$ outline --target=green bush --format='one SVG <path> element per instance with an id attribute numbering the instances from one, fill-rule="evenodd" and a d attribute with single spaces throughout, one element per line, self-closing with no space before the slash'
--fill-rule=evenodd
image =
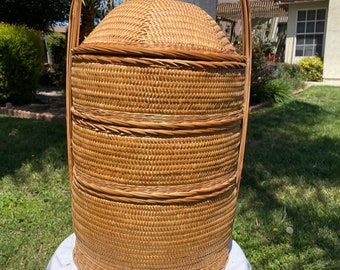
<path id="1" fill-rule="evenodd" d="M 322 81 L 323 71 L 323 63 L 320 57 L 308 57 L 300 60 L 298 64 L 301 68 L 301 70 L 305 77 L 307 81 L 318 81 L 316 82 Z"/>
<path id="2" fill-rule="evenodd" d="M 304 87 L 305 79 L 303 74 L 302 74 L 300 66 L 296 64 L 280 63 L 278 63 L 278 77 L 276 78 L 283 80 L 288 83 L 292 91 L 293 90 L 297 90 Z"/>
<path id="3" fill-rule="evenodd" d="M 258 96 L 261 96 L 262 86 L 268 81 L 274 79 L 274 69 L 270 66 L 268 62 L 268 58 L 265 55 L 262 44 L 260 43 L 255 42 L 254 44 L 253 42 L 252 61 L 251 86 L 251 102 L 253 103 L 257 103 L 258 101 Z"/>
<path id="4" fill-rule="evenodd" d="M 24 26 L 12 25 L 0 23 L 0 101 L 10 101 L 14 103 L 21 104 L 29 102 L 33 99 L 37 87 L 39 76 L 42 70 L 43 57 L 44 49 L 42 40 L 39 33 Z"/>
<path id="5" fill-rule="evenodd" d="M 44 70 L 41 74 L 39 79 L 39 83 L 41 87 L 55 87 L 53 86 L 60 87 L 65 87 L 66 80 L 65 71 L 64 72 L 60 71 L 56 71 L 51 65 L 47 64 L 45 64 Z"/>
<path id="6" fill-rule="evenodd" d="M 66 60 L 66 37 L 64 34 L 56 32 L 51 32 L 47 37 L 47 42 L 49 50 L 52 55 L 53 61 L 54 64 L 59 65 L 64 65 L 64 64 Z"/>
<path id="7" fill-rule="evenodd" d="M 290 85 L 284 80 L 280 79 L 272 79 L 274 80 L 269 80 L 265 82 L 261 85 L 261 91 L 258 91 L 256 98 L 257 102 L 263 102 L 267 101 L 275 103 L 281 103 L 285 101 L 291 97 L 292 93 Z"/>

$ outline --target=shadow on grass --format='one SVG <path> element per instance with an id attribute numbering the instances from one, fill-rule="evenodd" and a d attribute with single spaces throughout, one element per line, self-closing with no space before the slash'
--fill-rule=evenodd
<path id="1" fill-rule="evenodd" d="M 338 112 L 330 112 L 316 105 L 296 100 L 281 106 L 277 106 L 254 113 L 250 115 L 244 167 L 240 195 L 240 206 L 237 211 L 241 220 L 249 218 L 249 212 L 258 218 L 258 222 L 275 226 L 272 216 L 279 209 L 285 209 L 287 216 L 286 224 L 294 226 L 294 236 L 288 240 L 286 235 L 273 241 L 271 230 L 267 230 L 268 245 L 273 245 L 287 241 L 301 262 L 292 262 L 287 266 L 279 269 L 317 269 L 309 266 L 318 264 L 317 260 L 327 268 L 317 268 L 320 269 L 337 269 L 331 267 L 340 266 L 338 256 L 339 252 L 339 229 L 340 219 L 338 206 L 339 202 L 336 198 L 335 191 L 330 194 L 326 191 L 340 189 L 340 141 L 336 135 L 336 126 L 329 124 L 340 116 Z M 265 265 L 263 261 L 257 263 L 257 267 Z M 261 269 L 277 269 L 265 267 Z M 309 251 L 311 255 L 306 255 Z"/>
<path id="2" fill-rule="evenodd" d="M 254 163 L 260 163 L 269 172 L 271 176 L 277 176 L 281 177 L 285 175 L 294 176 L 304 176 L 308 184 L 320 184 L 314 182 L 320 180 L 322 184 L 331 185 L 339 185 L 340 165 L 340 140 L 332 137 L 327 130 L 327 119 L 335 118 L 339 116 L 326 111 L 319 107 L 314 105 L 298 101 L 295 101 L 288 104 L 258 113 L 250 116 L 246 158 L 250 164 L 245 169 L 245 173 L 255 170 Z"/>
<path id="3" fill-rule="evenodd" d="M 0 142 L 0 179 L 6 175 L 15 175 L 22 166 L 26 164 L 29 164 L 34 167 L 32 171 L 42 171 L 46 162 L 53 162 L 55 167 L 65 167 L 67 161 L 66 144 L 66 129 L 65 124 L 61 123 L 49 122 L 27 119 L 21 119 L 9 117 L 0 117 Z M 26 183 L 18 182 L 14 184 L 24 184 Z M 21 182 L 23 178 L 20 177 Z"/>

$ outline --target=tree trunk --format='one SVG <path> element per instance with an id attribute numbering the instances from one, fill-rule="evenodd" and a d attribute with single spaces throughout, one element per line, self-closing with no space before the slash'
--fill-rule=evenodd
<path id="1" fill-rule="evenodd" d="M 79 43 L 81 43 L 91 32 L 94 28 L 94 21 L 96 13 L 96 9 L 90 9 L 86 7 L 83 6 L 82 11 L 82 20 L 80 28 L 80 32 Z"/>

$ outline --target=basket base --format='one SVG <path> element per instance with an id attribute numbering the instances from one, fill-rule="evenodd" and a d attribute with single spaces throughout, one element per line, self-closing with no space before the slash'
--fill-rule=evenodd
<path id="1" fill-rule="evenodd" d="M 51 258 L 46 269 L 47 270 L 78 270 L 73 260 L 73 250 L 75 243 L 76 237 L 74 233 L 73 233 L 62 242 L 57 249 L 54 254 Z M 239 245 L 232 239 L 230 250 L 228 262 L 226 266 L 225 270 L 251 270 L 251 266 L 248 261 L 245 255 Z"/>

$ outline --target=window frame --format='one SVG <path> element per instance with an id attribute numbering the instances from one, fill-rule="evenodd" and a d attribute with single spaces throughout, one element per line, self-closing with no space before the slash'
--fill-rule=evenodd
<path id="1" fill-rule="evenodd" d="M 297 58 L 311 57 L 317 55 L 322 58 L 324 53 L 324 43 L 326 31 L 327 15 L 327 7 L 317 7 L 315 8 L 309 8 L 299 9 L 296 11 L 295 34 L 295 40 L 294 57 Z M 318 14 L 320 11 L 324 11 L 324 18 L 318 18 Z M 323 31 L 316 31 L 319 23 L 319 28 L 321 23 L 323 23 Z M 315 12 L 313 19 L 309 18 L 308 20 L 308 16 L 313 11 Z M 305 12 L 304 19 L 299 18 L 300 12 Z M 298 53 L 298 48 L 301 48 L 302 54 Z M 313 25 L 313 31 L 309 28 Z M 298 29 L 300 24 L 300 30 Z M 303 32 L 302 30 L 303 25 Z"/>

